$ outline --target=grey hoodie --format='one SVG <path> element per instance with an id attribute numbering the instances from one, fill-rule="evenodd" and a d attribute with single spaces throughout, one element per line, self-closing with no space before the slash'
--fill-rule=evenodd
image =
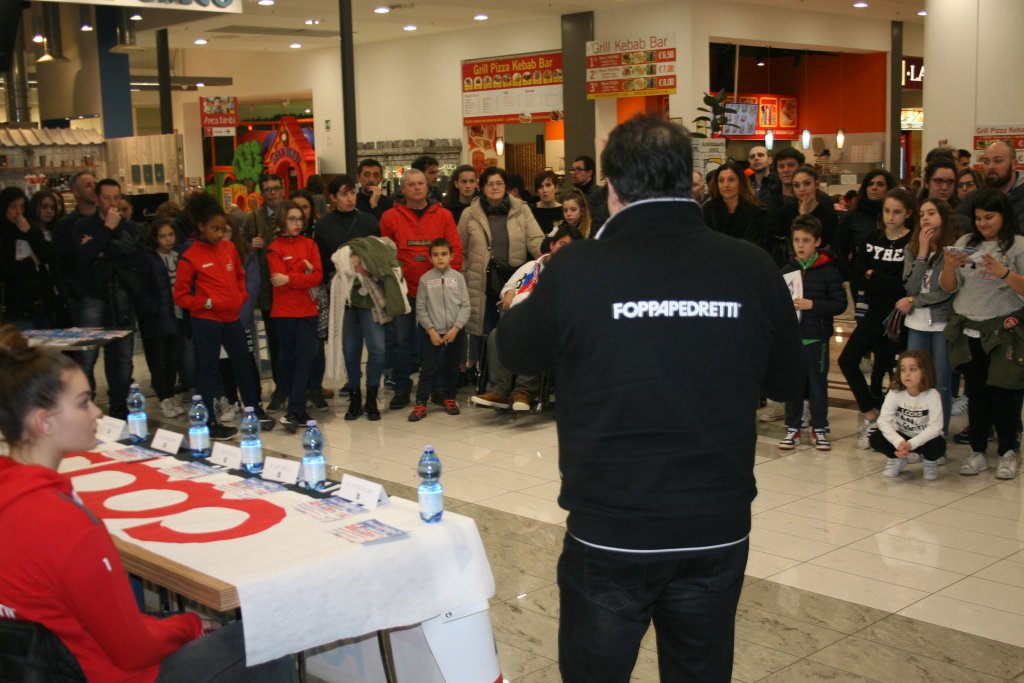
<path id="1" fill-rule="evenodd" d="M 471 309 L 467 285 L 463 276 L 459 271 L 450 267 L 443 272 L 434 267 L 421 276 L 416 299 L 416 317 L 418 324 L 428 331 L 432 328 L 442 335 L 452 327 L 464 328 L 469 318 Z"/>

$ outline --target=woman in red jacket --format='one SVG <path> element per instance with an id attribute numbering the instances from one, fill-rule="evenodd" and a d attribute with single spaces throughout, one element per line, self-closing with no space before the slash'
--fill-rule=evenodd
<path id="1" fill-rule="evenodd" d="M 295 668 L 290 656 L 246 670 L 241 621 L 220 628 L 190 612 L 161 619 L 140 613 L 124 569 L 106 527 L 81 503 L 68 478 L 56 471 L 66 452 L 90 449 L 96 442 L 96 420 L 102 413 L 92 401 L 89 383 L 79 366 L 67 356 L 48 348 L 29 348 L 26 340 L 12 325 L 0 327 L 0 433 L 9 446 L 9 455 L 0 457 L 0 529 L 4 530 L 0 551 L 0 617 L 40 623 L 60 639 L 76 659 L 88 681 L 138 683 L 206 680 L 295 681 Z"/>
<path id="2" fill-rule="evenodd" d="M 218 377 L 220 349 L 222 345 L 229 357 L 244 406 L 253 406 L 264 429 L 272 429 L 274 423 L 264 412 L 260 401 L 258 382 L 249 354 L 244 331 L 240 321 L 240 310 L 248 297 L 245 272 L 235 245 L 224 238 L 227 230 L 226 218 L 223 210 L 213 197 L 205 193 L 198 193 L 190 199 L 186 208 L 196 227 L 197 239 L 179 257 L 174 289 L 174 303 L 189 312 L 192 332 L 198 363 L 197 389 L 210 415 L 210 439 L 226 440 L 238 431 L 216 422 L 214 400 Z"/>
<path id="3" fill-rule="evenodd" d="M 305 216 L 298 204 L 286 199 L 276 209 L 275 218 L 278 235 L 268 248 L 267 256 L 271 283 L 274 288 L 271 315 L 279 338 L 281 354 L 281 376 L 290 382 L 288 408 L 281 422 L 291 429 L 303 428 L 310 417 L 305 410 L 307 389 L 316 351 L 316 330 L 319 312 L 315 289 L 323 280 L 322 264 L 317 244 L 311 239 L 301 234 L 305 227 Z"/>

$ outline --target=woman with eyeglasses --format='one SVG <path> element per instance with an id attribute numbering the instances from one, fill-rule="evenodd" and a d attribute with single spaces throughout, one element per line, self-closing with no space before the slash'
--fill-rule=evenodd
<path id="1" fill-rule="evenodd" d="M 957 174 L 956 181 L 956 193 L 958 200 L 962 201 L 967 196 L 976 190 L 984 187 L 984 180 L 981 173 L 973 168 L 969 167 L 960 170 Z"/>
<path id="2" fill-rule="evenodd" d="M 478 361 L 480 340 L 496 325 L 498 318 L 498 292 L 489 286 L 488 267 L 511 274 L 516 268 L 529 260 L 540 256 L 544 234 L 526 203 L 508 194 L 506 171 L 494 166 L 483 169 L 479 182 L 482 192 L 461 215 L 458 228 L 463 245 L 463 269 L 470 295 L 471 315 L 465 330 L 476 339 L 470 346 L 470 368 Z"/>

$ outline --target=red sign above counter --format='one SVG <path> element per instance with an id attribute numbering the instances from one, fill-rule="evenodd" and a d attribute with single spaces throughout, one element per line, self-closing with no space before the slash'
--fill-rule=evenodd
<path id="1" fill-rule="evenodd" d="M 677 85 L 675 34 L 613 40 L 591 41 L 587 43 L 586 62 L 587 99 L 631 97 L 675 94 Z"/>
<path id="2" fill-rule="evenodd" d="M 462 93 L 464 125 L 521 123 L 563 119 L 562 88 L 563 77 L 561 52 L 546 52 L 466 61 L 462 62 Z"/>

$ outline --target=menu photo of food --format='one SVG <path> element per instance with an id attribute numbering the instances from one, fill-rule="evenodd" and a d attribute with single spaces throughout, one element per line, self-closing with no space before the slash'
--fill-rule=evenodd
<path id="1" fill-rule="evenodd" d="M 764 97 L 760 99 L 759 107 L 758 126 L 765 127 L 774 128 L 778 126 L 778 99 L 774 97 Z"/>
<path id="2" fill-rule="evenodd" d="M 797 98 L 783 97 L 780 100 L 780 117 L 779 126 L 785 128 L 797 128 L 798 101 Z"/>

